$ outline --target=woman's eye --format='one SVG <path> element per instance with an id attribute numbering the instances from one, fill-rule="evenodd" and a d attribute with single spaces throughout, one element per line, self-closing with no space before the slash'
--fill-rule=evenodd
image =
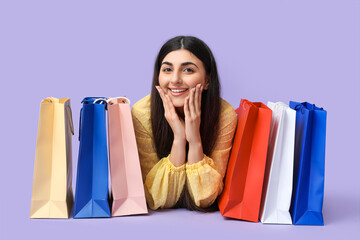
<path id="1" fill-rule="evenodd" d="M 162 72 L 163 70 L 163 72 L 167 72 L 171 71 L 171 68 L 163 68 Z"/>
<path id="2" fill-rule="evenodd" d="M 185 72 L 191 73 L 195 71 L 194 70 L 190 68 L 185 68 L 184 71 Z"/>

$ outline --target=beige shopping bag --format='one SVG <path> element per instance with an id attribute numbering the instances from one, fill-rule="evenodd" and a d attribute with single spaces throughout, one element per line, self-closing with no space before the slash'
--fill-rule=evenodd
<path id="1" fill-rule="evenodd" d="M 130 108 L 130 103 L 128 99 L 124 97 L 119 98 L 112 98 L 108 100 L 108 114 L 109 148 L 111 180 L 111 185 L 113 201 L 112 208 L 112 216 L 118 216 L 140 214 L 148 214 L 142 178 L 137 146 Z"/>
<path id="2" fill-rule="evenodd" d="M 72 136 L 74 132 L 69 98 L 59 99 L 50 97 L 43 100 L 40 105 L 40 111 L 37 140 L 32 193 L 30 218 L 68 218 L 70 214 L 73 202 L 72 181 Z"/>

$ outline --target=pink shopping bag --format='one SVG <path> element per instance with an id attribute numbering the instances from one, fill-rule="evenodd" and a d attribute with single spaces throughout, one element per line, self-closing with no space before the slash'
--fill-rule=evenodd
<path id="1" fill-rule="evenodd" d="M 130 104 L 129 100 L 123 96 L 119 98 L 110 98 L 108 101 L 108 121 L 109 143 L 110 172 L 111 178 L 111 187 L 113 200 L 112 209 L 112 216 L 118 216 L 138 214 L 147 214 L 148 212 L 145 197 L 137 146 L 131 113 Z"/>

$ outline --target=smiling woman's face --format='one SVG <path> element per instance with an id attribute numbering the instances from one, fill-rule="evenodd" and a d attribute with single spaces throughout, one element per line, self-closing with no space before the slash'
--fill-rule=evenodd
<path id="1" fill-rule="evenodd" d="M 199 59 L 189 51 L 184 49 L 180 49 L 171 52 L 166 55 L 162 62 L 159 75 L 159 85 L 167 95 L 168 94 L 172 101 L 175 108 L 183 108 L 185 99 L 189 94 L 190 90 L 200 83 L 204 89 L 207 89 L 206 78 L 206 72 L 203 64 L 201 60 Z"/>

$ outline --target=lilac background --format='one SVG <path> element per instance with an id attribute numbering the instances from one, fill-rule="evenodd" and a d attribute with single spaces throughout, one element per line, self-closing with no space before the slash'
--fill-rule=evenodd
<path id="1" fill-rule="evenodd" d="M 59 239 L 80 238 L 85 239 L 108 238 L 161 238 L 182 239 L 186 238 L 217 239 L 224 236 L 229 239 L 309 239 L 314 238 L 339 239 L 345 235 L 347 239 L 360 239 L 360 203 L 359 112 L 357 108 L 360 102 L 360 2 L 355 0 L 251 1 L 128 1 L 4 1 L 0 1 L 0 74 L 3 108 L 1 115 L 1 158 L 0 239 L 16 239 L 30 237 Z M 328 111 L 324 213 L 325 227 L 299 226 L 277 226 L 224 219 L 219 213 L 202 214 L 185 210 L 171 210 L 152 212 L 147 216 L 118 217 L 109 219 L 67 220 L 29 220 L 33 171 L 40 100 L 49 96 L 71 98 L 76 134 L 73 139 L 74 177 L 76 172 L 78 145 L 77 137 L 80 102 L 85 96 L 118 96 L 125 95 L 135 102 L 149 93 L 154 59 L 160 47 L 167 39 L 180 34 L 197 36 L 205 41 L 213 51 L 218 64 L 222 85 L 222 96 L 236 108 L 242 97 L 254 101 L 308 101 L 324 108 Z"/>

